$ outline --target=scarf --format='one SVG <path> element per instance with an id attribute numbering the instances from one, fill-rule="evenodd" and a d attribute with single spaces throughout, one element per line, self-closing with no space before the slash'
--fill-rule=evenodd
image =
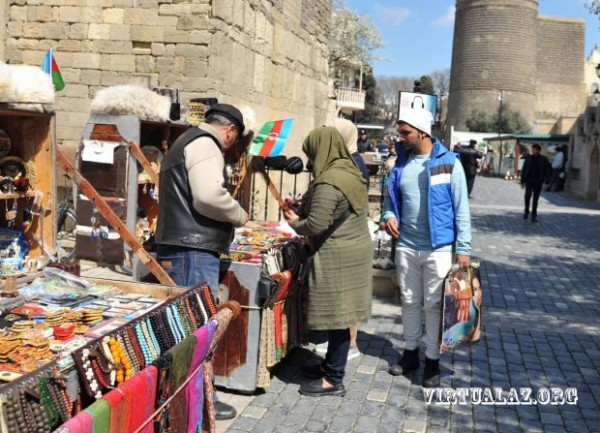
<path id="1" fill-rule="evenodd" d="M 93 433 L 109 433 L 110 417 L 110 412 L 109 403 L 103 399 L 99 399 L 90 406 L 83 411 L 89 413 L 92 417 L 93 426 L 92 429 Z"/>
<path id="2" fill-rule="evenodd" d="M 335 118 L 330 126 L 334 127 L 339 132 L 343 139 L 345 145 L 351 155 L 358 152 L 358 147 L 357 143 L 358 137 L 358 131 L 355 125 L 350 120 L 342 118 Z"/>
<path id="3" fill-rule="evenodd" d="M 312 131 L 304 142 L 302 150 L 313 163 L 313 173 L 314 179 L 309 186 L 308 190 L 304 197 L 305 201 L 310 199 L 315 187 L 319 184 L 329 184 L 341 191 L 349 203 L 353 212 L 360 215 L 366 208 L 368 201 L 366 182 L 359 171 L 343 141 L 343 137 L 334 127 L 319 127 Z"/>
<path id="4" fill-rule="evenodd" d="M 171 394 L 177 392 L 182 383 L 186 380 L 191 365 L 196 343 L 196 338 L 190 335 L 181 342 L 170 349 L 167 353 L 172 355 L 172 365 L 170 381 L 170 386 Z M 188 403 L 186 399 L 186 394 L 183 390 L 176 394 L 168 406 L 171 432 L 184 432 L 187 426 L 187 422 Z"/>
<path id="5" fill-rule="evenodd" d="M 119 387 L 110 391 L 102 397 L 108 402 L 110 410 L 110 418 L 109 433 L 119 433 L 123 431 L 123 426 L 128 426 L 128 405 L 125 392 Z"/>

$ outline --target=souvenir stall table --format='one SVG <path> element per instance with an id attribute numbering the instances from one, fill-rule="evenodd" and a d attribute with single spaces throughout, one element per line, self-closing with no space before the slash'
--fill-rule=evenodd
<path id="1" fill-rule="evenodd" d="M 239 314 L 239 304 L 231 302 L 221 305 L 218 312 L 207 285 L 187 290 L 165 286 L 77 277 L 57 269 L 45 268 L 42 277 L 18 288 L 25 303 L 0 314 L 0 379 L 10 382 L 0 386 L 0 424 L 5 432 L 34 433 L 56 431 L 76 433 L 92 431 L 91 427 L 104 426 L 102 431 L 123 433 L 136 431 L 151 432 L 158 428 L 174 431 L 214 431 L 214 414 L 212 410 L 212 352 L 232 318 Z"/>
<path id="2" fill-rule="evenodd" d="M 230 256 L 222 258 L 222 277 L 218 299 L 236 300 L 243 307 L 240 316 L 231 323 L 215 354 L 215 383 L 226 388 L 246 392 L 253 392 L 257 387 L 264 388 L 270 384 L 269 369 L 282 359 L 289 351 L 301 342 L 303 330 L 301 300 L 302 294 L 294 280 L 291 270 L 296 263 L 295 253 L 302 244 L 302 239 L 295 237 L 289 226 L 273 222 L 251 222 L 236 231 L 236 236 L 230 247 Z"/>

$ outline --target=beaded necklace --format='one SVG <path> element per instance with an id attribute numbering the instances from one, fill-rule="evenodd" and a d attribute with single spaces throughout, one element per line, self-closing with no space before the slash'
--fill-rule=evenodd
<path id="1" fill-rule="evenodd" d="M 146 319 L 145 323 L 148 330 L 148 332 L 152 346 L 154 346 L 156 354 L 157 354 L 156 357 L 160 356 L 162 352 L 155 333 L 150 320 Z"/>
<path id="2" fill-rule="evenodd" d="M 126 335 L 135 355 L 137 361 L 137 365 L 139 372 L 143 369 L 147 363 L 146 362 L 137 338 L 135 328 L 132 326 L 126 329 Z"/>
<path id="3" fill-rule="evenodd" d="M 171 309 L 174 321 L 179 332 L 181 337 L 180 341 L 181 341 L 186 338 L 187 335 L 184 328 L 178 311 L 175 305 L 171 305 L 170 307 Z"/>
<path id="4" fill-rule="evenodd" d="M 145 362 L 145 366 L 151 363 L 153 359 L 145 337 L 141 323 L 137 323 L 135 326 L 135 330 L 137 337 L 137 342 L 140 346 Z"/>
<path id="5" fill-rule="evenodd" d="M 122 359 L 121 361 L 124 367 L 124 379 L 126 380 L 130 378 L 132 374 L 133 370 L 133 361 L 130 354 L 127 350 L 127 347 L 125 343 L 124 339 L 121 335 L 117 335 L 116 338 L 117 344 L 120 350 L 121 355 Z"/>
<path id="6" fill-rule="evenodd" d="M 49 388 L 45 379 L 41 378 L 38 383 L 40 394 L 41 402 L 48 416 L 50 425 L 53 426 L 57 425 L 62 418 L 63 420 L 63 413 L 64 408 L 59 400 L 58 404 L 54 402 Z"/>
<path id="7" fill-rule="evenodd" d="M 92 369 L 92 364 L 90 358 L 90 349 L 86 348 L 82 350 L 82 365 L 85 371 L 85 375 L 90 389 L 96 399 L 102 398 L 102 394 L 99 388 L 99 386 Z"/>

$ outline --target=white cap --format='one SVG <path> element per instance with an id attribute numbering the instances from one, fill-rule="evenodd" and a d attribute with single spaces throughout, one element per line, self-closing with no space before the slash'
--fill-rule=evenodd
<path id="1" fill-rule="evenodd" d="M 430 136 L 431 136 L 431 127 L 433 119 L 431 112 L 425 109 L 421 108 L 403 108 L 400 113 L 399 117 L 398 122 L 402 122 L 406 123 Z"/>

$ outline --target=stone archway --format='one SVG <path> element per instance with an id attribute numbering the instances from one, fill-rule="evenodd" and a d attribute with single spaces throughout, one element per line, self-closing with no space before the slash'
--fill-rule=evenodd
<path id="1" fill-rule="evenodd" d="M 598 144 L 595 144 L 592 150 L 590 159 L 589 174 L 588 179 L 587 198 L 592 201 L 598 201 L 600 198 L 600 153 Z"/>

